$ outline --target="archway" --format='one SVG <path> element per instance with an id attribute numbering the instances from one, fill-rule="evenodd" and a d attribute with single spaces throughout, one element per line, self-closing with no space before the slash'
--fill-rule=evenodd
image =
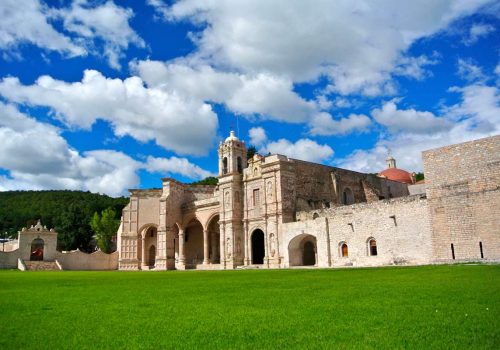
<path id="1" fill-rule="evenodd" d="M 203 263 L 204 256 L 203 227 L 197 219 L 193 219 L 186 227 L 185 231 L 184 240 L 185 240 L 184 247 L 185 257 L 186 261 L 186 265 L 191 265 L 191 266 Z"/>
<path id="2" fill-rule="evenodd" d="M 354 195 L 351 189 L 347 187 L 346 187 L 343 192 L 343 204 L 347 205 L 354 204 Z"/>
<path id="3" fill-rule="evenodd" d="M 215 215 L 210 221 L 208 225 L 209 255 L 209 259 L 212 264 L 220 264 L 220 236 L 219 219 L 219 215 Z"/>
<path id="4" fill-rule="evenodd" d="M 44 245 L 44 240 L 40 238 L 36 238 L 31 242 L 30 259 L 32 261 L 43 261 Z"/>
<path id="5" fill-rule="evenodd" d="M 304 244 L 302 258 L 303 256 L 303 265 L 306 266 L 314 266 L 316 263 L 315 251 L 315 247 L 314 243 L 310 241 L 306 241 Z"/>
<path id="6" fill-rule="evenodd" d="M 312 235 L 308 234 L 302 234 L 293 238 L 290 242 L 288 247 L 289 257 L 289 266 L 313 266 L 317 264 L 317 258 L 316 254 L 317 250 L 317 244 L 316 237 Z"/>
<path id="7" fill-rule="evenodd" d="M 151 245 L 149 249 L 148 256 L 148 265 L 151 269 L 152 268 L 155 266 L 156 250 L 155 245 Z"/>
<path id="8" fill-rule="evenodd" d="M 265 248 L 264 232 L 260 229 L 256 229 L 252 234 L 251 239 L 251 246 L 252 250 L 251 254 L 252 258 L 252 264 L 264 264 Z"/>

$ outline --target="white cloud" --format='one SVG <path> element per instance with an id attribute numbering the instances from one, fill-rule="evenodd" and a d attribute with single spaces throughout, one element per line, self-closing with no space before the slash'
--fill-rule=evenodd
<path id="1" fill-rule="evenodd" d="M 470 27 L 468 35 L 463 41 L 465 45 L 469 46 L 475 43 L 481 38 L 486 36 L 495 31 L 495 27 L 491 25 L 487 24 L 477 23 L 478 24 L 474 24 Z"/>
<path id="2" fill-rule="evenodd" d="M 486 80 L 486 76 L 483 73 L 481 67 L 475 64 L 470 60 L 459 58 L 457 62 L 458 70 L 458 74 L 461 78 L 470 82 L 477 81 L 482 81 Z"/>
<path id="3" fill-rule="evenodd" d="M 433 113 L 425 111 L 418 111 L 414 109 L 398 109 L 394 100 L 385 103 L 381 109 L 374 109 L 371 113 L 376 121 L 389 129 L 393 133 L 400 132 L 422 134 L 431 134 L 451 129 L 452 125 L 449 120 L 435 116 Z"/>
<path id="4" fill-rule="evenodd" d="M 435 52 L 430 59 L 427 55 L 423 55 L 416 57 L 410 57 L 406 56 L 401 58 L 398 63 L 396 67 L 394 72 L 395 74 L 409 77 L 413 78 L 417 80 L 421 80 L 433 74 L 431 72 L 425 69 L 425 67 L 431 65 L 435 65 L 439 63 L 438 57 L 439 55 Z"/>
<path id="5" fill-rule="evenodd" d="M 186 96 L 208 102 L 223 103 L 236 114 L 248 116 L 259 115 L 263 118 L 289 122 L 305 122 L 309 116 L 316 112 L 317 105 L 313 102 L 304 100 L 293 91 L 293 83 L 288 79 L 274 75 L 261 73 L 256 75 L 225 72 L 218 71 L 207 65 L 203 65 L 192 67 L 186 64 L 172 63 L 166 63 L 155 61 L 146 60 L 131 63 L 131 69 L 143 79 L 149 86 L 161 89 L 170 93 Z"/>
<path id="6" fill-rule="evenodd" d="M 219 67 L 228 67 L 246 74 L 269 74 L 286 77 L 294 82 L 314 81 L 321 75 L 327 75 L 331 81 L 330 91 L 345 94 L 360 93 L 371 96 L 394 93 L 395 88 L 391 81 L 391 77 L 398 65 L 404 64 L 399 73 L 420 78 L 424 74 L 422 68 L 426 63 L 423 57 L 404 60 L 406 50 L 418 39 L 432 35 L 445 28 L 453 21 L 474 11 L 488 1 L 479 0 L 402 2 L 397 0 L 373 1 L 316 1 L 312 7 L 309 2 L 252 0 L 235 2 L 228 0 L 211 1 L 201 0 L 191 0 L 179 1 L 169 7 L 157 0 L 149 0 L 167 20 L 189 20 L 201 26 L 192 36 L 199 50 L 186 59 L 187 62 L 204 62 Z"/>
<path id="7" fill-rule="evenodd" d="M 404 133 L 387 137 L 382 137 L 372 149 L 366 150 L 356 150 L 345 158 L 337 160 L 337 165 L 344 168 L 365 172 L 378 172 L 386 168 L 385 159 L 389 151 L 397 159 L 398 167 L 412 171 L 422 171 L 421 151 L 495 135 L 500 134 L 500 90 L 496 87 L 480 85 L 470 85 L 462 88 L 456 88 L 452 90 L 461 94 L 461 102 L 446 109 L 442 118 L 456 121 L 451 127 L 430 133 Z M 410 110 L 409 115 L 424 115 L 428 113 L 428 117 L 431 121 L 435 117 L 432 113 Z"/>
<path id="8" fill-rule="evenodd" d="M 99 118 L 110 122 L 117 136 L 129 135 L 142 142 L 154 140 L 162 147 L 183 154 L 205 155 L 214 140 L 218 124 L 218 120 L 210 105 L 158 89 L 145 87 L 143 81 L 136 76 L 124 80 L 107 78 L 97 71 L 87 69 L 81 82 L 69 83 L 46 76 L 42 76 L 31 86 L 22 85 L 17 78 L 5 78 L 0 81 L 0 95 L 14 102 L 49 107 L 56 113 L 56 117 L 71 127 L 89 128 Z"/>
<path id="9" fill-rule="evenodd" d="M 265 130 L 261 127 L 254 127 L 249 130 L 250 144 L 256 147 L 260 147 L 260 146 L 264 145 L 267 140 L 267 136 Z"/>
<path id="10" fill-rule="evenodd" d="M 73 43 L 71 39 L 59 32 L 50 24 L 46 14 L 47 8 L 41 5 L 39 0 L 26 0 L 22 1 L 16 0 L 2 0 L 0 3 L 0 49 L 8 50 L 15 49 L 21 44 L 25 43 L 29 43 L 45 49 L 54 51 L 71 56 L 80 56 L 86 54 L 86 50 L 78 45 Z"/>
<path id="11" fill-rule="evenodd" d="M 0 5 L 0 49 L 4 49 L 7 55 L 18 57 L 18 53 L 11 54 L 9 50 L 16 50 L 20 45 L 28 43 L 49 51 L 55 51 L 69 57 L 80 56 L 90 53 L 100 55 L 102 50 L 111 67 L 120 68 L 119 59 L 123 57 L 123 51 L 127 49 L 130 44 L 140 47 L 145 47 L 144 42 L 130 26 L 129 21 L 134 15 L 132 10 L 118 6 L 111 0 L 101 4 L 84 0 L 74 0 L 70 7 L 54 8 L 41 3 L 37 0 L 1 0 Z M 62 27 L 55 26 L 57 21 L 62 21 Z"/>
<path id="12" fill-rule="evenodd" d="M 285 139 L 280 139 L 280 140 L 267 143 L 261 152 L 265 153 L 269 152 L 272 154 L 280 154 L 285 155 L 291 158 L 313 162 L 320 163 L 327 161 L 333 156 L 334 152 L 332 148 L 325 144 L 321 145 L 314 141 L 309 139 L 300 139 L 293 143 Z"/>
<path id="13" fill-rule="evenodd" d="M 123 50 L 127 49 L 130 43 L 140 47 L 144 47 L 145 43 L 133 29 L 129 26 L 129 21 L 134 15 L 133 11 L 116 5 L 113 1 L 109 1 L 99 6 L 92 8 L 90 2 L 86 0 L 75 0 L 70 7 L 52 11 L 52 15 L 63 20 L 64 27 L 67 31 L 75 34 L 80 38 L 84 38 L 86 42 L 85 46 L 92 47 L 96 39 L 101 39 L 104 43 L 104 54 L 108 59 L 110 66 L 116 69 L 120 68 L 119 59 L 123 57 Z"/>
<path id="14" fill-rule="evenodd" d="M 165 174 L 179 174 L 185 177 L 193 179 L 202 179 L 211 176 L 215 176 L 215 175 L 203 169 L 196 165 L 191 163 L 185 158 L 172 157 L 170 158 L 159 158 L 148 156 L 145 168 L 150 172 L 159 172 Z"/>
<path id="15" fill-rule="evenodd" d="M 126 190 L 139 184 L 138 170 L 143 169 L 153 172 L 166 172 L 170 174 L 178 174 L 190 178 L 198 179 L 210 175 L 210 173 L 191 163 L 187 159 L 174 157 L 167 159 L 149 157 L 146 163 L 136 161 L 124 153 L 111 150 L 96 150 L 80 153 L 69 146 L 64 138 L 60 135 L 61 130 L 51 125 L 40 122 L 18 111 L 14 106 L 0 102 L 0 168 L 9 171 L 9 176 L 0 176 L 0 190 L 9 190 L 76 189 L 104 193 L 113 196 L 126 195 Z"/>
<path id="16" fill-rule="evenodd" d="M 313 135 L 344 135 L 353 132 L 361 132 L 366 131 L 371 124 L 371 120 L 367 116 L 358 114 L 351 114 L 347 117 L 335 121 L 329 113 L 321 112 L 313 117 L 310 123 L 310 133 Z"/>

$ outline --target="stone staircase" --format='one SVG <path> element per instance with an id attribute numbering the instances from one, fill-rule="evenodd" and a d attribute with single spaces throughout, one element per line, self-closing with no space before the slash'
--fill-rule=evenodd
<path id="1" fill-rule="evenodd" d="M 26 270 L 31 271 L 59 271 L 60 269 L 59 267 L 55 261 L 51 262 L 47 261 L 24 261 L 25 267 L 26 265 Z"/>

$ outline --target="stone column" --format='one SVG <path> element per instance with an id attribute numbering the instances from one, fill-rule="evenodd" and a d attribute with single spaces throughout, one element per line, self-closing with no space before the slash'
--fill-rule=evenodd
<path id="1" fill-rule="evenodd" d="M 147 266 L 146 259 L 146 241 L 145 237 L 142 237 L 142 256 L 141 263 L 143 271 Z"/>
<path id="2" fill-rule="evenodd" d="M 248 224 L 245 220 L 244 225 L 244 248 L 243 246 L 244 252 L 244 265 L 246 266 L 250 265 L 249 243 L 248 228 Z"/>
<path id="3" fill-rule="evenodd" d="M 179 265 L 185 265 L 185 257 L 184 248 L 185 238 L 185 234 L 183 229 L 179 229 Z"/>
<path id="4" fill-rule="evenodd" d="M 204 248 L 204 256 L 203 263 L 204 265 L 208 265 L 209 263 L 209 233 L 207 229 L 205 229 L 203 230 Z"/>

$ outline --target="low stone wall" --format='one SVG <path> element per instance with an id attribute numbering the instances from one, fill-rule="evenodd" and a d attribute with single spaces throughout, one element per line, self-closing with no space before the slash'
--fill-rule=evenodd
<path id="1" fill-rule="evenodd" d="M 118 252 L 107 254 L 99 251 L 89 254 L 76 250 L 77 251 L 65 252 L 56 252 L 56 258 L 64 270 L 118 270 Z"/>
<path id="2" fill-rule="evenodd" d="M 17 267 L 17 261 L 19 257 L 20 253 L 18 249 L 13 251 L 5 252 L 0 252 L 0 268 L 5 269 L 16 269 Z"/>

